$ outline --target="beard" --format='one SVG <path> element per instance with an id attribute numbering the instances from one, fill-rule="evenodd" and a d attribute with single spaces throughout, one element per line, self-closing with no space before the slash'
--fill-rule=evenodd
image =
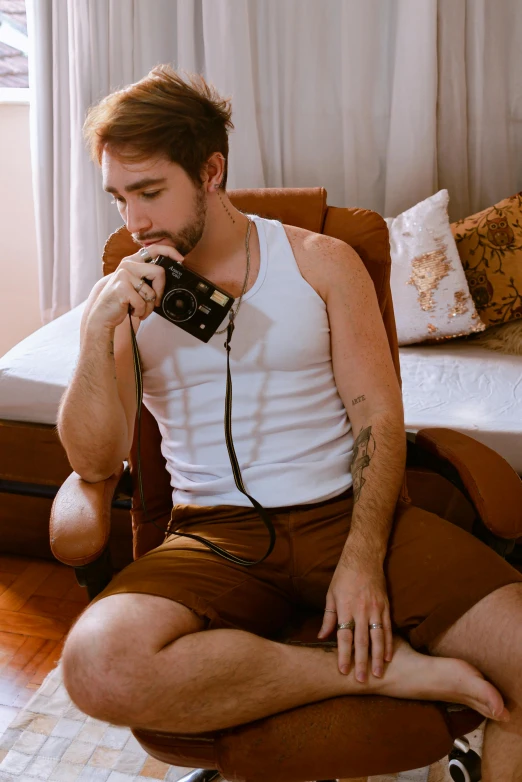
<path id="1" fill-rule="evenodd" d="M 177 251 L 184 257 L 194 249 L 201 239 L 206 225 L 207 203 L 204 188 L 196 188 L 194 195 L 194 216 L 180 230 L 175 233 L 167 231 L 158 232 L 141 237 L 141 241 L 157 238 L 160 239 L 166 238 L 170 240 Z M 133 237 L 134 241 L 140 243 L 139 238 Z"/>
<path id="2" fill-rule="evenodd" d="M 202 237 L 206 222 L 207 205 L 205 193 L 203 188 L 196 188 L 194 196 L 194 218 L 175 234 L 171 234 L 170 237 L 175 247 L 181 255 L 186 256 L 196 247 Z"/>

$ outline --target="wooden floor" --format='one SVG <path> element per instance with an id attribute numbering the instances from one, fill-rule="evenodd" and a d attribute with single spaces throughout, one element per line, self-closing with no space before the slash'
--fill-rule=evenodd
<path id="1" fill-rule="evenodd" d="M 76 617 L 83 611 L 88 602 L 86 591 L 77 584 L 73 569 L 54 562 L 16 556 L 2 555 L 0 559 L 0 735 L 37 690 L 47 675 L 56 665 L 60 657 L 65 638 Z"/>

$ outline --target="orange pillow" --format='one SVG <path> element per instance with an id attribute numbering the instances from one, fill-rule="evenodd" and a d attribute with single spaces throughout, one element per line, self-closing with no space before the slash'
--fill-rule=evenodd
<path id="1" fill-rule="evenodd" d="M 522 318 L 522 191 L 474 215 L 467 217 L 452 224 L 452 230 L 474 302 L 481 319 L 488 327 Z"/>

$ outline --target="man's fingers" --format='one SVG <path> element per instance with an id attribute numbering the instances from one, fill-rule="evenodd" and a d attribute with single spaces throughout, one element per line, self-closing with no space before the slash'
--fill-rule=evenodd
<path id="1" fill-rule="evenodd" d="M 168 257 L 183 264 L 184 258 L 174 247 L 168 245 L 158 244 L 150 244 L 145 248 L 150 257 L 154 259 L 160 255 Z M 137 256 L 140 261 L 143 261 L 143 256 L 139 250 Z"/>
<path id="2" fill-rule="evenodd" d="M 148 316 L 152 310 L 150 304 L 154 306 L 154 301 L 149 303 L 141 296 L 139 292 L 136 292 L 131 295 L 129 303 L 130 311 L 131 316 L 138 318 L 142 320 Z"/>
<path id="3" fill-rule="evenodd" d="M 393 639 L 393 633 L 391 619 L 389 613 L 389 609 L 386 609 L 383 614 L 382 621 L 384 628 L 384 658 L 386 662 L 391 662 L 393 655 L 393 648 L 394 644 Z"/>
<path id="4" fill-rule="evenodd" d="M 139 305 L 137 309 L 134 305 L 132 315 L 143 320 L 150 315 L 156 305 L 157 299 L 157 295 L 151 286 L 147 284 L 145 280 L 131 276 L 131 284 L 137 294 L 143 301 L 145 305 L 144 309 Z"/>
<path id="5" fill-rule="evenodd" d="M 354 643 L 355 669 L 356 680 L 362 683 L 367 681 L 368 662 L 369 642 L 369 629 L 367 616 L 363 615 L 356 620 Z"/>
<path id="6" fill-rule="evenodd" d="M 138 263 L 128 259 L 124 259 L 120 264 L 115 274 L 115 278 L 125 283 L 130 283 L 135 290 L 143 296 L 141 298 L 150 297 L 154 291 L 157 302 L 161 301 L 165 285 L 165 271 L 163 267 L 152 264 Z M 144 281 L 143 290 L 138 290 L 142 281 Z"/>
<path id="7" fill-rule="evenodd" d="M 384 626 L 380 617 L 375 617 L 370 623 L 371 655 L 372 657 L 372 672 L 374 676 L 379 677 L 383 676 L 384 664 Z M 371 625 L 381 625 L 378 627 L 372 627 Z"/>
<path id="8" fill-rule="evenodd" d="M 348 674 L 350 670 L 351 659 L 352 655 L 353 639 L 354 631 L 348 628 L 344 628 L 342 629 L 337 629 L 338 659 L 338 664 L 340 672 L 344 674 Z"/>
<path id="9" fill-rule="evenodd" d="M 322 626 L 318 634 L 318 638 L 325 638 L 330 635 L 335 628 L 337 623 L 337 612 L 332 608 L 327 607 L 324 612 L 323 621 Z"/>

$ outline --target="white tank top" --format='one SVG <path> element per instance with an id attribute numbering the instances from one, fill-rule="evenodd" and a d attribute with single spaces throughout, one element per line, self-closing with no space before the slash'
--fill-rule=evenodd
<path id="1" fill-rule="evenodd" d="M 256 282 L 243 298 L 231 342 L 230 358 L 233 392 L 232 421 L 233 440 L 246 491 L 267 508 L 313 503 L 333 498 L 353 485 L 350 469 L 353 452 L 353 437 L 348 416 L 335 384 L 331 356 L 329 324 L 325 302 L 302 277 L 282 223 L 250 215 L 257 227 L 260 246 L 260 269 Z M 139 327 L 137 337 L 143 367 L 144 403 L 157 420 L 162 437 L 162 449 L 173 488 L 173 504 L 252 506 L 250 502 L 235 486 L 224 435 L 226 368 L 225 334 L 213 336 L 206 345 L 154 312 Z"/>

